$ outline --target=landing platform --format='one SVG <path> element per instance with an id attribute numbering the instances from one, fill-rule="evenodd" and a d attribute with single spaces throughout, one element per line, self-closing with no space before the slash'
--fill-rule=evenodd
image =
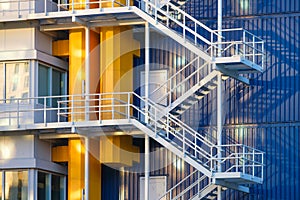
<path id="1" fill-rule="evenodd" d="M 238 73 L 239 74 L 249 73 L 253 73 L 262 72 L 263 70 L 262 66 L 255 64 L 255 62 L 253 62 L 247 59 L 242 56 L 236 55 L 229 57 L 216 57 L 214 63 L 218 65 L 219 65 L 226 70 L 230 71 L 234 71 Z"/>
<path id="2" fill-rule="evenodd" d="M 222 181 L 230 183 L 247 184 L 251 184 L 262 183 L 262 179 L 254 176 L 248 175 L 250 174 L 245 174 L 241 172 L 219 172 L 221 173 L 216 173 L 214 174 L 214 178 L 218 181 Z"/>

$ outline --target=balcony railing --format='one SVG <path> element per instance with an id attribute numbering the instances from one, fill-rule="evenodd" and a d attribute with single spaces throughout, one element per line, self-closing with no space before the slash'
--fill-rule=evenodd
<path id="1" fill-rule="evenodd" d="M 217 146 L 209 141 L 203 136 L 195 131 L 175 117 L 167 113 L 163 118 L 160 108 L 154 103 L 141 97 L 133 92 L 125 92 L 123 93 L 107 93 L 83 95 L 69 95 L 28 98 L 8 99 L 0 100 L 0 131 L 9 131 L 12 127 L 15 130 L 21 129 L 22 130 L 27 129 L 30 124 L 30 129 L 51 128 L 57 128 L 69 126 L 71 128 L 75 126 L 78 121 L 82 124 L 90 122 L 95 122 L 100 126 L 105 120 L 114 121 L 116 125 L 119 120 L 136 120 L 145 125 L 150 130 L 155 133 L 157 137 L 161 137 L 169 141 L 176 148 L 180 149 L 185 155 L 193 157 L 204 166 L 213 172 L 217 172 L 217 166 L 222 165 L 223 169 L 222 172 L 230 173 L 231 172 L 240 172 L 263 179 L 263 152 L 253 148 L 240 144 L 234 144 Z M 222 156 L 218 156 L 217 149 L 221 150 Z M 175 129 L 180 125 L 180 130 Z"/>

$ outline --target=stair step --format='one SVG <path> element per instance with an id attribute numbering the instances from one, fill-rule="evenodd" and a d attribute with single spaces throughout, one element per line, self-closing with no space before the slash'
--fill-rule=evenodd
<path id="1" fill-rule="evenodd" d="M 217 83 L 211 82 L 207 85 L 207 88 L 211 90 L 212 90 L 217 87 Z"/>
<path id="2" fill-rule="evenodd" d="M 184 101 L 181 105 L 180 107 L 185 109 L 183 110 L 185 110 L 191 107 L 193 104 L 186 101 Z"/>
<path id="3" fill-rule="evenodd" d="M 198 100 L 202 99 L 205 95 L 204 93 L 198 91 L 194 93 L 194 97 L 198 99 Z"/>
<path id="4" fill-rule="evenodd" d="M 198 102 L 198 99 L 195 97 L 191 96 L 187 98 L 187 101 L 194 104 L 194 103 Z"/>

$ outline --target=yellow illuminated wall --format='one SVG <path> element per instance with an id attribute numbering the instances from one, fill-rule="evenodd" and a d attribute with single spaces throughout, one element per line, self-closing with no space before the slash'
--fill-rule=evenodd
<path id="1" fill-rule="evenodd" d="M 90 31 L 90 93 L 125 92 L 133 91 L 133 76 L 132 72 L 133 66 L 133 55 L 139 56 L 139 43 L 133 39 L 133 33 L 131 27 L 106 27 L 99 29 L 99 32 Z M 90 177 L 90 199 L 101 199 L 101 163 L 112 164 L 119 167 L 132 165 L 133 161 L 139 162 L 139 149 L 132 145 L 132 136 L 111 136 L 106 137 L 102 140 L 97 142 L 101 157 L 96 157 L 91 154 L 89 155 Z M 63 44 L 68 44 L 69 64 L 69 94 L 83 94 L 85 87 L 83 83 L 85 82 L 85 61 L 86 57 L 85 46 L 85 29 L 69 30 L 69 41 L 60 42 Z M 54 155 L 53 159 L 59 161 L 68 160 L 68 199 L 73 200 L 82 199 L 82 191 L 84 187 L 84 159 L 85 149 L 80 139 L 69 139 L 69 146 L 61 149 L 68 152 L 68 156 Z M 74 116 L 73 120 L 78 121 L 84 120 L 84 114 Z M 90 119 L 97 119 L 98 117 L 95 113 L 90 115 Z M 59 52 L 66 56 L 66 50 Z M 75 103 L 84 107 L 84 102 L 79 103 Z M 78 96 L 76 100 L 82 100 L 81 95 Z M 91 102 L 91 105 L 97 105 L 97 102 Z M 53 149 L 53 152 L 59 152 L 59 149 Z M 76 112 L 83 112 L 83 110 L 73 110 Z M 110 115 L 101 117 L 111 117 Z"/>
<path id="2" fill-rule="evenodd" d="M 100 91 L 101 93 L 122 92 L 128 92 L 133 91 L 133 55 L 139 56 L 139 43 L 133 39 L 133 33 L 131 27 L 121 26 L 123 27 L 105 27 L 100 29 Z M 101 117 L 101 119 L 112 119 L 111 113 L 104 113 Z M 127 100 L 126 96 L 121 96 L 115 95 L 114 98 L 120 99 L 124 101 L 128 101 Z M 125 111 L 120 108 L 115 108 L 115 110 L 120 109 L 120 113 Z M 107 101 L 102 104 L 110 104 L 113 102 Z M 114 118 L 119 118 L 116 113 Z M 111 108 L 106 108 L 109 110 Z"/>

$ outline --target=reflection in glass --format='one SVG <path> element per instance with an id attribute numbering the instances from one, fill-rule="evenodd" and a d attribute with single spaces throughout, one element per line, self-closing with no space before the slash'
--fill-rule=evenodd
<path id="1" fill-rule="evenodd" d="M 47 67 L 42 65 L 43 64 L 39 64 L 38 71 L 38 95 L 39 97 L 48 96 L 50 95 L 50 83 L 49 79 L 50 73 L 50 68 Z M 42 104 L 44 104 L 43 99 L 39 99 L 39 103 Z M 48 107 L 50 103 L 51 102 L 47 102 Z"/>
<path id="2" fill-rule="evenodd" d="M 5 200 L 27 200 L 28 198 L 28 171 L 9 171 L 5 172 Z"/>
<path id="3" fill-rule="evenodd" d="M 61 188 L 61 179 L 62 177 L 56 175 L 52 175 L 52 180 L 51 195 L 51 199 L 54 200 L 58 200 L 63 199 L 61 189 L 63 192 L 63 188 Z"/>
<path id="4" fill-rule="evenodd" d="M 8 99 L 18 98 L 22 98 L 23 94 L 27 93 L 28 95 L 29 91 L 29 86 L 30 85 L 26 84 L 26 80 L 29 80 L 29 66 L 27 62 L 19 62 L 17 63 L 6 63 L 5 68 L 5 75 L 6 79 L 5 88 L 5 98 Z"/>
<path id="5" fill-rule="evenodd" d="M 38 172 L 38 192 L 37 190 L 38 199 L 45 200 L 49 200 L 49 174 L 47 174 L 43 172 Z"/>

